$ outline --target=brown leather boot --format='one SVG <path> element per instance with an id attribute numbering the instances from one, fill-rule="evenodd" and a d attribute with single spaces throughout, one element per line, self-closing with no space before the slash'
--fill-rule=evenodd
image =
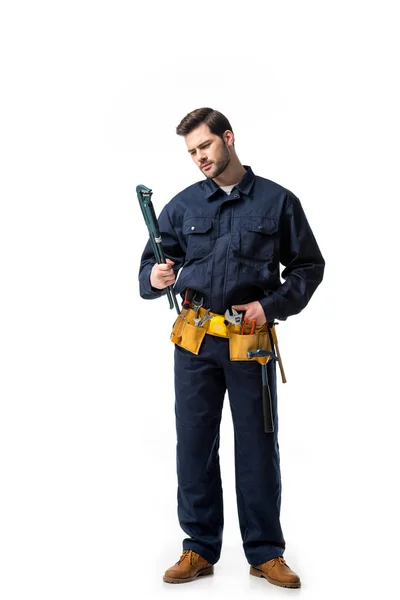
<path id="1" fill-rule="evenodd" d="M 301 584 L 300 579 L 296 573 L 289 568 L 283 557 L 276 557 L 256 567 L 250 566 L 250 574 L 259 577 L 264 577 L 272 584 L 283 587 L 294 588 L 300 588 Z"/>
<path id="2" fill-rule="evenodd" d="M 183 583 L 190 582 L 200 576 L 209 575 L 214 573 L 214 566 L 197 553 L 191 550 L 184 550 L 178 562 L 166 571 L 163 578 L 164 582 L 171 583 Z"/>

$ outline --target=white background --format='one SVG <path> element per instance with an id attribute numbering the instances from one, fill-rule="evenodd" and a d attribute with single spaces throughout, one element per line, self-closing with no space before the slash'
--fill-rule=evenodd
<path id="1" fill-rule="evenodd" d="M 396 495 L 398 418 L 398 252 L 399 153 L 398 26 L 394 17 L 395 2 L 235 2 L 80 2 L 9 2 L 0 13 L 1 97 L 1 274 L 0 564 L 1 599 L 97 599 L 159 598 L 183 595 L 222 597 L 278 597 L 292 593 L 315 600 L 377 594 L 397 598 L 398 502 Z M 303 588 L 293 593 L 249 576 L 239 534 L 234 487 L 232 426 L 227 398 L 223 414 L 221 451 L 226 523 L 222 556 L 213 576 L 183 587 L 162 584 L 162 573 L 180 557 L 182 534 L 176 516 L 175 437 L 173 403 L 173 346 L 168 338 L 174 317 L 166 298 L 148 302 L 138 297 L 138 264 L 147 235 L 135 192 L 138 183 L 151 187 L 157 214 L 175 193 L 201 178 L 174 129 L 184 115 L 200 106 L 212 106 L 227 115 L 235 132 L 238 157 L 256 172 L 292 190 L 301 200 L 327 263 L 325 278 L 306 310 L 278 326 L 288 384 L 279 386 L 281 463 L 283 483 L 282 524 L 287 543 L 286 560 L 302 576 Z"/>

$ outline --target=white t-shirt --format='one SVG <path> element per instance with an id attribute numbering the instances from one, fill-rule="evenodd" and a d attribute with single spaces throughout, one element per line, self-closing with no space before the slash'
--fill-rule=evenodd
<path id="1" fill-rule="evenodd" d="M 224 186 L 220 186 L 223 191 L 228 195 L 230 194 L 234 186 L 238 184 L 232 184 L 234 185 Z"/>

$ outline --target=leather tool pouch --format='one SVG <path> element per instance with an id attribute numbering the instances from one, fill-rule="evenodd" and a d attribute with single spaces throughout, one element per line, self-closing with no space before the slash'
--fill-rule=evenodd
<path id="1" fill-rule="evenodd" d="M 272 351 L 271 343 L 269 334 L 267 330 L 261 330 L 251 335 L 249 334 L 243 334 L 231 332 L 229 338 L 229 343 L 230 361 L 256 361 L 261 364 L 265 364 L 270 360 L 269 356 L 248 358 L 247 353 L 251 351 L 255 351 L 258 349 Z"/>
<path id="2" fill-rule="evenodd" d="M 189 322 L 185 317 L 180 315 L 177 318 L 174 324 L 170 338 L 172 342 L 194 354 L 198 354 L 205 335 L 207 330 L 201 327 L 197 327 Z M 189 309 L 188 313 L 195 313 Z M 186 315 L 189 317 L 192 315 Z"/>
<path id="3" fill-rule="evenodd" d="M 247 353 L 258 349 L 272 351 L 271 337 L 267 328 L 267 325 L 259 326 L 254 334 L 240 334 L 240 325 L 229 324 L 227 330 L 227 335 L 222 337 L 229 337 L 229 348 L 230 360 L 235 361 L 256 361 L 261 364 L 265 364 L 270 360 L 269 356 L 248 358 Z M 193 309 L 182 310 L 182 311 L 175 321 L 172 330 L 170 338 L 172 342 L 194 354 L 199 354 L 200 348 L 206 334 L 208 333 L 209 321 L 207 321 L 203 327 L 197 327 L 193 324 L 194 319 L 197 314 Z M 205 311 L 201 311 L 202 317 Z"/>

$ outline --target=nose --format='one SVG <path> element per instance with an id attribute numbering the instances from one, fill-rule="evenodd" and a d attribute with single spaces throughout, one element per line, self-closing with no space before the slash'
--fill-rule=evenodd
<path id="1" fill-rule="evenodd" d="M 207 158 L 207 154 L 205 150 L 199 150 L 198 157 L 199 162 L 201 163 L 206 162 Z"/>
<path id="2" fill-rule="evenodd" d="M 202 165 L 206 164 L 207 160 L 207 156 L 208 155 L 204 154 L 200 156 L 199 157 L 199 164 Z"/>

